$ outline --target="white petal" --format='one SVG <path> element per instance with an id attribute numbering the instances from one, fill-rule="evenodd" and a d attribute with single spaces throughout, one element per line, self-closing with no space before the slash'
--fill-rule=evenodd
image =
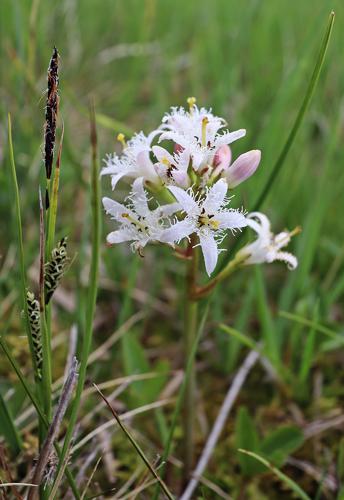
<path id="1" fill-rule="evenodd" d="M 184 190 L 176 186 L 168 186 L 168 188 L 172 193 L 180 204 L 184 211 L 189 214 L 190 213 L 196 212 L 196 214 L 199 210 L 199 207 L 196 201 Z"/>
<path id="2" fill-rule="evenodd" d="M 113 164 L 109 163 L 106 166 L 101 169 L 100 176 L 107 175 L 115 174 L 118 172 L 118 168 L 116 168 Z"/>
<path id="3" fill-rule="evenodd" d="M 165 159 L 170 163 L 173 163 L 174 161 L 173 156 L 165 149 L 160 146 L 153 146 L 153 148 L 152 149 L 154 154 L 159 162 L 163 162 L 164 158 Z"/>
<path id="4" fill-rule="evenodd" d="M 173 170 L 172 173 L 172 177 L 176 184 L 180 186 L 185 189 L 187 189 L 190 185 L 190 179 L 187 173 L 181 171 L 175 170 Z"/>
<path id="5" fill-rule="evenodd" d="M 224 179 L 220 179 L 210 188 L 207 195 L 205 200 L 202 205 L 202 207 L 205 211 L 206 214 L 213 214 L 218 211 L 223 204 L 227 191 L 228 187 L 226 182 Z"/>
<path id="6" fill-rule="evenodd" d="M 151 160 L 150 161 L 149 152 L 147 151 L 141 151 L 137 156 L 137 165 L 139 169 L 140 174 L 144 176 L 147 180 L 154 182 L 158 180 L 158 176 L 156 172 L 153 164 Z"/>
<path id="7" fill-rule="evenodd" d="M 124 221 L 127 219 L 121 215 L 126 214 L 128 214 L 132 216 L 133 216 L 133 212 L 123 205 L 109 198 L 105 197 L 102 200 L 103 205 L 106 212 L 107 213 L 111 215 L 116 219 L 120 221 Z"/>
<path id="8" fill-rule="evenodd" d="M 172 203 L 160 206 L 154 210 L 160 217 L 163 216 L 167 217 L 168 216 L 172 215 L 181 209 L 180 204 L 177 202 L 173 203 Z"/>
<path id="9" fill-rule="evenodd" d="M 248 220 L 249 219 L 258 219 L 260 226 L 258 230 L 256 224 L 248 223 L 260 236 L 263 235 L 270 236 L 271 231 L 270 230 L 270 222 L 267 216 L 264 214 L 260 212 L 253 212 L 247 215 Z"/>
<path id="10" fill-rule="evenodd" d="M 188 147 L 190 143 L 190 141 L 185 137 L 181 134 L 174 132 L 167 131 L 162 133 L 159 138 L 159 143 L 164 140 L 171 140 L 184 148 Z"/>
<path id="11" fill-rule="evenodd" d="M 183 221 L 179 221 L 173 225 L 169 228 L 163 231 L 159 241 L 170 243 L 178 242 L 185 237 L 187 237 L 194 232 L 196 228 L 194 223 L 189 219 L 184 219 Z"/>
<path id="12" fill-rule="evenodd" d="M 204 258 L 206 270 L 207 274 L 210 276 L 214 270 L 216 266 L 218 258 L 218 251 L 217 244 L 214 238 L 211 233 L 205 234 L 200 233 L 199 235 L 200 243 L 202 251 Z"/>
<path id="13" fill-rule="evenodd" d="M 274 236 L 273 240 L 273 244 L 276 249 L 277 250 L 278 250 L 288 245 L 291 240 L 290 233 L 286 231 L 284 231 Z"/>
<path id="14" fill-rule="evenodd" d="M 215 217 L 220 224 L 218 229 L 233 229 L 246 227 L 248 225 L 247 220 L 243 213 L 237 210 L 230 210 L 217 213 Z"/>
<path id="15" fill-rule="evenodd" d="M 132 240 L 132 235 L 128 229 L 119 229 L 108 234 L 106 239 L 109 244 L 116 244 Z"/>
<path id="16" fill-rule="evenodd" d="M 289 270 L 293 270 L 297 267 L 298 263 L 297 259 L 295 256 L 288 252 L 277 252 L 275 255 L 275 259 L 273 260 L 278 260 L 282 261 L 286 263 Z"/>
<path id="17" fill-rule="evenodd" d="M 245 136 L 246 134 L 246 130 L 244 129 L 238 129 L 240 130 L 225 133 L 216 137 L 214 145 L 217 147 L 222 146 L 220 145 L 226 144 L 228 145 L 237 140 Z"/>
<path id="18" fill-rule="evenodd" d="M 132 172 L 125 171 L 124 172 L 116 174 L 117 175 L 112 175 L 111 180 L 111 184 L 112 190 L 115 190 L 117 184 L 121 178 L 131 173 Z"/>

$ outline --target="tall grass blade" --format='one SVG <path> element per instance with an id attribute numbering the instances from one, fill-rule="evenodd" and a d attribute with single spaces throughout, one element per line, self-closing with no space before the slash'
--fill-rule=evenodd
<path id="1" fill-rule="evenodd" d="M 164 482 L 160 477 L 153 466 L 152 466 L 139 445 L 135 440 L 121 420 L 113 408 L 111 404 L 99 389 L 96 384 L 93 384 L 104 401 L 110 410 L 119 426 L 133 446 L 153 476 L 158 482 L 163 491 L 168 499 L 173 500 L 174 497 L 169 490 Z"/>
<path id="2" fill-rule="evenodd" d="M 312 75 L 303 100 L 297 115 L 293 126 L 281 151 L 273 167 L 271 172 L 255 202 L 254 201 L 253 208 L 249 211 L 255 211 L 259 210 L 277 177 L 285 161 L 297 134 L 316 88 L 326 55 L 330 40 L 335 18 L 335 14 L 332 10 L 330 14 L 323 39 Z M 226 266 L 231 259 L 232 252 L 221 264 L 219 267 L 219 272 Z M 236 249 L 241 239 L 241 234 L 235 241 L 234 249 Z"/>
<path id="3" fill-rule="evenodd" d="M 28 315 L 28 310 L 26 298 L 26 278 L 25 263 L 23 241 L 22 227 L 20 205 L 20 197 L 16 171 L 13 146 L 11 117 L 8 113 L 8 138 L 10 158 L 10 168 L 14 202 L 15 208 L 17 232 L 17 240 L 19 255 L 19 261 L 21 284 L 20 288 L 21 302 L 21 306 L 24 312 L 24 317 L 26 330 L 31 354 L 32 364 L 34 368 L 34 372 L 38 374 L 35 357 L 35 351 L 32 338 Z"/>
<path id="4" fill-rule="evenodd" d="M 330 338 L 339 342 L 339 343 L 344 345 L 344 336 L 320 324 L 313 320 L 308 319 L 295 314 L 290 313 L 286 311 L 279 311 L 279 315 L 283 318 L 300 323 L 301 324 L 312 328 L 316 331 L 322 333 Z"/>
<path id="5" fill-rule="evenodd" d="M 1 394 L 0 395 L 0 434 L 4 437 L 8 444 L 12 452 L 15 456 L 19 454 L 22 448 L 22 440 L 13 420 L 8 407 Z"/>
<path id="6" fill-rule="evenodd" d="M 303 119 L 308 108 L 318 82 L 320 74 L 326 55 L 330 40 L 335 18 L 335 14 L 332 10 L 330 14 L 323 39 L 312 75 L 302 103 L 295 120 L 294 124 L 284 145 L 260 194 L 254 204 L 252 211 L 256 211 L 260 208 L 269 192 L 281 169 L 302 123 Z"/>
<path id="7" fill-rule="evenodd" d="M 80 365 L 79 376 L 75 396 L 72 407 L 69 423 L 64 442 L 61 456 L 58 468 L 59 472 L 69 447 L 73 435 L 74 429 L 77 419 L 82 393 L 86 377 L 88 357 L 91 349 L 93 326 L 93 320 L 95 309 L 98 286 L 99 255 L 101 228 L 100 219 L 100 197 L 99 168 L 97 152 L 97 140 L 94 107 L 90 106 L 90 133 L 92 154 L 91 175 L 91 220 L 92 244 L 90 273 L 86 308 L 85 329 L 82 341 L 82 347 L 80 359 Z"/>
<path id="8" fill-rule="evenodd" d="M 291 479 L 274 466 L 264 458 L 253 452 L 247 451 L 248 450 L 239 449 L 238 451 L 256 459 L 256 460 L 264 465 L 280 479 L 284 484 L 290 488 L 297 497 L 306 500 L 311 500 L 311 498 Z"/>

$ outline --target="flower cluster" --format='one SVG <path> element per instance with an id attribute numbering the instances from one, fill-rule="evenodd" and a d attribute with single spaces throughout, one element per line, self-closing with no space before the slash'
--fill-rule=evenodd
<path id="1" fill-rule="evenodd" d="M 252 228 L 258 235 L 258 240 L 238 251 L 244 264 L 268 262 L 278 259 L 286 261 L 290 269 L 297 266 L 296 258 L 288 253 L 279 250 L 290 241 L 291 233 L 285 232 L 274 237 L 270 231 L 270 224 L 265 215 L 257 213 L 247 214 L 243 211 L 229 207 L 231 198 L 227 193 L 255 173 L 262 155 L 259 150 L 248 151 L 233 161 L 230 144 L 245 136 L 246 130 L 228 131 L 224 119 L 214 115 L 211 110 L 197 107 L 195 98 L 188 98 L 189 110 L 174 107 L 163 118 L 159 127 L 146 136 L 142 131 L 126 143 L 123 133 L 118 135 L 118 140 L 122 143 L 123 151 L 121 155 L 108 155 L 101 175 L 110 174 L 113 191 L 122 178 L 132 179 L 132 187 L 124 205 L 109 198 L 103 198 L 104 208 L 118 224 L 118 228 L 107 236 L 109 245 L 131 241 L 132 248 L 139 252 L 150 242 L 167 244 L 178 249 L 184 240 L 200 246 L 203 254 L 207 274 L 211 275 L 216 266 L 221 244 L 229 229 L 233 233 L 247 226 Z"/>

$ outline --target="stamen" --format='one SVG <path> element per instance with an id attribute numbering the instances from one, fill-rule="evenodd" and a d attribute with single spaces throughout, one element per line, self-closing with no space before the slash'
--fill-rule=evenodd
<path id="1" fill-rule="evenodd" d="M 219 221 L 215 220 L 210 220 L 209 223 L 212 228 L 216 230 L 219 229 L 219 225 L 220 225 Z"/>
<path id="2" fill-rule="evenodd" d="M 207 215 L 201 214 L 198 219 L 199 224 L 202 226 L 206 226 L 211 228 L 215 230 L 218 230 L 220 225 L 220 223 L 218 220 L 211 218 L 214 216 L 212 215 Z"/>
<path id="3" fill-rule="evenodd" d="M 190 97 L 187 99 L 187 103 L 189 106 L 189 113 L 191 114 L 193 113 L 193 109 L 196 103 L 196 98 L 194 97 Z"/>
<path id="4" fill-rule="evenodd" d="M 119 133 L 117 136 L 117 140 L 122 144 L 124 150 L 127 146 L 127 144 L 125 140 L 125 135 L 123 133 Z"/>
<path id="5" fill-rule="evenodd" d="M 148 228 L 148 227 L 141 223 L 136 219 L 133 217 L 128 213 L 123 213 L 120 215 L 124 218 L 128 219 L 129 222 L 133 225 L 137 227 L 139 231 L 142 231 L 147 232 Z"/>
<path id="6" fill-rule="evenodd" d="M 206 128 L 209 121 L 208 117 L 204 117 L 202 120 L 202 146 L 205 147 L 207 143 L 206 138 Z"/>
<path id="7" fill-rule="evenodd" d="M 169 160 L 165 157 L 164 156 L 161 160 L 161 163 L 169 167 L 170 165 L 170 164 Z"/>
<path id="8" fill-rule="evenodd" d="M 298 226 L 296 227 L 289 233 L 290 237 L 294 236 L 301 233 L 302 231 L 302 230 L 301 226 Z"/>

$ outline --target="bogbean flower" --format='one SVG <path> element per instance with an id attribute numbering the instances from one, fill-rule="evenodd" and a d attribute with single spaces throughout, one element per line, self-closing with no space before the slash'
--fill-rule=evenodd
<path id="1" fill-rule="evenodd" d="M 216 267 L 219 251 L 218 244 L 222 242 L 226 234 L 226 230 L 230 229 L 233 232 L 246 226 L 247 222 L 243 213 L 238 210 L 225 208 L 230 200 L 226 197 L 227 189 L 227 185 L 224 179 L 219 179 L 212 187 L 205 190 L 205 194 L 196 196 L 191 188 L 186 191 L 176 186 L 169 186 L 169 189 L 175 197 L 185 214 L 185 218 L 177 222 L 169 228 L 164 231 L 161 240 L 170 243 L 179 242 L 185 238 L 189 238 L 194 232 L 197 236 L 202 250 L 207 273 L 209 277 Z"/>
<path id="2" fill-rule="evenodd" d="M 189 98 L 189 112 L 182 107 L 173 107 L 170 112 L 164 116 L 161 128 L 164 129 L 159 138 L 159 142 L 166 140 L 171 140 L 180 147 L 189 150 L 192 161 L 192 166 L 195 171 L 202 170 L 212 165 L 217 151 L 224 145 L 228 145 L 246 135 L 246 130 L 242 129 L 232 132 L 225 130 L 222 134 L 219 130 L 224 128 L 226 124 L 225 120 L 214 115 L 211 110 L 207 110 L 196 106 L 194 98 Z"/>
<path id="3" fill-rule="evenodd" d="M 131 191 L 124 205 L 109 198 L 103 198 L 104 209 L 118 222 L 118 227 L 106 237 L 109 244 L 130 242 L 133 249 L 139 252 L 150 242 L 161 242 L 172 246 L 187 241 L 196 246 L 200 246 L 203 254 L 206 271 L 209 277 L 215 269 L 220 251 L 219 247 L 229 229 L 233 232 L 249 225 L 257 234 L 257 240 L 240 249 L 234 260 L 244 265 L 283 260 L 291 270 L 298 266 L 296 257 L 282 250 L 297 231 L 290 232 L 286 231 L 276 235 L 271 234 L 269 221 L 265 215 L 255 212 L 246 217 L 242 211 L 228 208 L 227 190 L 234 188 L 253 174 L 260 164 L 261 154 L 258 149 L 241 154 L 233 163 L 230 144 L 245 135 L 246 131 L 242 129 L 232 132 L 225 129 L 226 121 L 214 115 L 211 110 L 197 107 L 195 98 L 188 98 L 189 110 L 175 107 L 163 117 L 161 126 L 146 136 L 141 132 L 126 143 L 123 134 L 119 134 L 118 139 L 123 145 L 122 156 L 108 155 L 101 173 L 110 175 L 113 190 L 121 178 L 125 177 L 133 179 Z M 172 194 L 177 202 L 161 206 L 153 198 L 169 200 Z M 172 141 L 168 151 L 164 146 L 163 141 Z M 148 198 L 145 188 L 151 193 L 152 199 Z M 185 250 L 177 248 L 182 255 Z"/>
<path id="4" fill-rule="evenodd" d="M 159 176 L 150 157 L 152 140 L 161 132 L 154 129 L 147 137 L 141 132 L 133 136 L 131 140 L 125 143 L 123 134 L 118 134 L 118 140 L 122 143 L 124 148 L 123 153 L 120 157 L 115 154 L 109 154 L 105 160 L 106 166 L 101 170 L 101 175 L 111 174 L 111 181 L 112 189 L 114 190 L 119 180 L 124 177 L 128 177 L 134 179 L 141 177 L 147 182 L 157 186 L 161 184 Z"/>
<path id="5" fill-rule="evenodd" d="M 188 173 L 188 169 L 190 161 L 190 155 L 188 149 L 183 149 L 176 152 L 172 155 L 165 149 L 159 146 L 153 146 L 152 149 L 154 154 L 158 161 L 155 166 L 157 172 L 165 184 L 175 184 L 180 187 L 187 188 L 190 186 L 190 179 Z"/>
<path id="6" fill-rule="evenodd" d="M 132 186 L 132 190 L 128 198 L 128 206 L 124 205 L 104 196 L 102 201 L 105 211 L 113 217 L 120 225 L 118 229 L 112 232 L 107 235 L 107 241 L 110 245 L 125 242 L 131 241 L 133 250 L 139 251 L 146 246 L 149 241 L 154 242 L 161 241 L 161 237 L 166 225 L 169 216 L 175 213 L 179 208 L 179 204 L 173 203 L 163 206 L 159 206 L 152 210 L 150 209 L 148 196 L 143 186 L 144 179 L 142 177 L 135 180 Z"/>
<path id="7" fill-rule="evenodd" d="M 290 270 L 294 270 L 297 266 L 297 259 L 293 254 L 280 250 L 289 244 L 292 236 L 300 232 L 300 227 L 291 232 L 285 231 L 275 235 L 271 231 L 270 226 L 270 222 L 266 215 L 259 212 L 253 212 L 246 217 L 247 225 L 253 229 L 257 233 L 257 238 L 254 242 L 247 245 L 240 249 L 236 256 L 240 259 L 244 259 L 243 265 L 270 263 L 277 260 L 285 262 Z"/>

